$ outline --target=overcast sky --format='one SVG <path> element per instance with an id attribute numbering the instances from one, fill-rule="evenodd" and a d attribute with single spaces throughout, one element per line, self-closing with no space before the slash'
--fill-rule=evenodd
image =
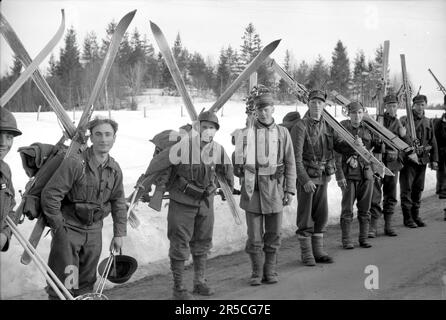
<path id="1" fill-rule="evenodd" d="M 56 31 L 60 22 L 60 9 L 65 9 L 67 27 L 73 25 L 78 34 L 78 43 L 80 48 L 87 32 L 94 30 L 100 40 L 105 34 L 106 25 L 113 19 L 117 22 L 127 12 L 137 8 L 137 13 L 128 30 L 136 28 L 158 49 L 150 31 L 149 20 L 155 22 L 163 31 L 169 43 L 173 43 L 176 35 L 180 31 L 183 44 L 190 52 L 197 51 L 217 62 L 220 49 L 229 45 L 238 50 L 244 29 L 249 22 L 253 23 L 264 45 L 276 39 L 283 39 L 271 56 L 282 64 L 286 48 L 290 50 L 298 64 L 302 59 L 312 64 L 320 53 L 329 64 L 335 43 L 340 39 L 346 45 L 351 64 L 359 49 L 363 49 L 368 59 L 373 59 L 376 48 L 386 40 L 390 40 L 390 62 L 391 76 L 400 73 L 400 53 L 405 53 L 408 72 L 416 88 L 420 86 L 431 102 L 443 99 L 427 69 L 431 68 L 442 83 L 446 86 L 446 1 L 297 1 L 247 0 L 243 1 L 197 0 L 162 0 L 126 1 L 94 0 L 60 1 L 2 0 L 0 4 L 2 13 L 14 28 L 32 57 L 36 56 Z M 1 37 L 1 48 L 0 70 L 3 75 L 12 64 L 12 52 Z M 40 68 L 46 70 L 46 62 Z M 55 52 L 58 58 L 58 48 Z"/>

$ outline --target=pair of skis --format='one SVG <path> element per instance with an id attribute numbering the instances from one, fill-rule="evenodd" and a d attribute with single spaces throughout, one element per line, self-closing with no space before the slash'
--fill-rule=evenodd
<path id="1" fill-rule="evenodd" d="M 347 130 L 330 114 L 324 109 L 322 117 L 349 145 L 368 163 L 372 164 L 377 168 L 379 168 L 378 172 L 382 175 L 383 174 L 393 176 L 394 174 L 380 161 L 374 157 L 372 153 L 363 146 L 359 146 L 355 144 L 355 139 L 351 133 Z M 271 67 L 285 80 L 295 92 L 299 100 L 300 100 L 304 103 L 308 103 L 308 97 L 309 93 L 307 89 L 301 84 L 296 81 L 272 59 L 269 59 L 268 64 Z"/>
<path id="2" fill-rule="evenodd" d="M 85 145 L 85 129 L 93 111 L 94 104 L 96 103 L 99 93 L 103 88 L 105 82 L 117 53 L 122 38 L 137 10 L 134 10 L 123 17 L 118 24 L 111 40 L 109 47 L 92 92 L 85 107 L 77 128 L 75 128 L 66 112 L 46 81 L 36 67 L 33 71 L 32 77 L 38 87 L 46 99 L 61 121 L 68 135 L 71 139 L 71 143 L 65 157 L 67 157 L 80 151 Z M 1 14 L 1 32 L 16 55 L 25 66 L 34 66 L 29 55 L 5 17 Z M 29 239 L 31 244 L 36 248 L 43 233 L 45 226 L 44 216 L 41 216 L 36 223 Z M 31 259 L 26 252 L 22 256 L 21 262 L 28 265 Z M 64 28 L 64 14 L 62 9 L 62 23 L 57 34 L 61 31 L 60 38 Z"/>
<path id="3" fill-rule="evenodd" d="M 199 132 L 199 127 L 198 116 L 180 73 L 179 69 L 170 49 L 165 37 L 160 29 L 155 23 L 151 22 L 150 24 L 152 32 L 163 56 L 177 88 L 180 93 L 189 115 L 193 123 L 193 129 Z M 281 40 L 276 40 L 265 47 L 251 62 L 246 68 L 223 93 L 210 108 L 209 111 L 216 113 L 227 101 L 245 80 L 247 80 L 252 73 L 256 71 L 263 62 L 276 48 Z M 221 174 L 217 174 L 217 179 L 223 192 L 236 223 L 241 225 L 241 214 L 238 206 L 233 196 L 230 188 L 225 179 Z M 158 174 L 150 175 L 141 183 L 135 187 L 135 191 L 132 195 L 132 202 L 129 210 L 133 207 L 135 200 L 136 202 L 148 187 L 156 181 Z"/>

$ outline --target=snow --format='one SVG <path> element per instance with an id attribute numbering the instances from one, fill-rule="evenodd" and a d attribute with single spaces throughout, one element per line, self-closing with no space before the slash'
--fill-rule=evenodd
<path id="1" fill-rule="evenodd" d="M 124 174 L 124 184 L 126 195 L 130 194 L 138 178 L 146 169 L 154 150 L 154 146 L 149 140 L 157 133 L 166 129 L 176 129 L 190 121 L 184 108 L 182 118 L 180 105 L 183 103 L 179 97 L 164 97 L 152 95 L 139 97 L 139 111 L 112 111 L 112 116 L 119 124 L 116 142 L 110 154 L 119 162 Z M 168 255 L 169 243 L 167 237 L 167 209 L 164 202 L 162 212 L 157 212 L 149 208 L 144 204 L 139 204 L 136 209 L 141 224 L 137 230 L 128 226 L 128 235 L 125 239 L 123 253 L 135 257 L 140 265 L 130 281 L 161 272 L 169 272 Z M 15 113 L 19 127 L 23 131 L 23 135 L 16 138 L 12 149 L 5 159 L 12 169 L 17 203 L 21 202 L 18 190 L 23 190 L 28 179 L 22 167 L 17 148 L 36 142 L 56 143 L 62 134 L 55 114 L 51 112 L 41 113 L 38 122 L 36 113 Z M 23 250 L 17 240 L 13 238 L 9 251 L 0 255 L 0 297 L 5 298 L 13 298 L 19 296 L 35 297 L 42 294 L 42 290 L 45 285 L 45 279 L 33 263 L 27 266 L 22 265 L 19 261 Z M 247 235 L 244 215 L 240 226 L 236 224 L 226 204 L 216 197 L 215 206 L 215 220 L 213 246 L 210 256 L 224 255 L 244 248 Z M 245 125 L 245 104 L 240 101 L 230 101 L 223 107 L 223 116 L 218 112 L 221 127 L 214 139 L 224 146 L 228 154 L 235 148 L 231 145 L 230 133 Z M 340 191 L 334 178 L 329 184 L 328 197 L 330 224 L 337 223 L 340 215 Z M 296 198 L 291 205 L 284 209 L 283 226 L 283 236 L 291 236 L 295 233 L 296 209 Z M 108 250 L 112 234 L 112 221 L 110 217 L 105 220 L 103 235 L 103 247 L 101 260 L 108 256 Z M 431 195 L 435 192 L 435 172 L 427 169 L 424 197 Z M 296 106 L 277 105 L 275 109 L 275 121 L 279 124 L 286 113 L 296 110 Z M 50 236 L 45 236 L 37 248 L 42 257 L 47 261 L 50 247 Z M 27 219 L 18 228 L 26 237 L 30 234 L 35 222 Z M 205 107 L 209 108 L 212 103 L 195 100 L 195 105 L 198 112 Z M 440 115 L 441 111 L 428 111 L 427 116 L 433 117 Z M 306 106 L 297 106 L 302 116 L 306 111 Z M 338 106 L 336 115 L 339 120 L 344 119 Z M 335 115 L 335 107 L 327 107 L 329 112 Z M 94 113 L 107 116 L 107 110 Z M 76 112 L 76 120 L 80 119 L 80 112 Z M 73 113 L 69 111 L 69 116 L 73 118 Z M 144 119 L 144 107 L 147 115 Z M 399 110 L 401 116 L 405 110 Z M 240 197 L 235 196 L 238 203 Z"/>

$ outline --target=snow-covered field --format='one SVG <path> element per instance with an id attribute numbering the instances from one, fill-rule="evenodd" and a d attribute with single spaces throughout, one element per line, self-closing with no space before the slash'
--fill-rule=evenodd
<path id="1" fill-rule="evenodd" d="M 167 129 L 176 129 L 189 121 L 185 109 L 181 118 L 181 98 L 173 97 L 141 96 L 138 111 L 112 111 L 112 116 L 119 124 L 116 142 L 111 152 L 112 156 L 119 162 L 124 174 L 124 184 L 126 195 L 130 194 L 138 178 L 145 170 L 153 154 L 154 146 L 149 140 L 160 131 Z M 167 222 L 167 207 L 160 212 L 153 211 L 144 204 L 138 204 L 137 213 L 142 225 L 137 229 L 128 227 L 128 237 L 125 239 L 123 253 L 135 257 L 140 264 L 131 281 L 151 274 L 169 271 L 168 257 Z M 15 139 L 13 148 L 6 158 L 12 170 L 17 202 L 21 202 L 18 190 L 23 190 L 28 179 L 22 167 L 17 148 L 29 145 L 34 142 L 56 143 L 62 134 L 55 114 L 51 112 L 41 113 L 38 122 L 36 113 L 15 113 L 19 127 L 23 131 L 23 135 Z M 0 297 L 11 298 L 21 295 L 26 295 L 31 298 L 40 294 L 46 280 L 33 263 L 26 267 L 19 262 L 22 249 L 19 243 L 14 239 L 8 252 L 0 254 Z M 217 196 L 215 204 L 216 208 L 213 246 L 211 256 L 227 254 L 244 248 L 246 237 L 246 227 L 242 216 L 243 225 L 237 225 L 224 202 Z M 223 117 L 219 111 L 221 129 L 214 138 L 224 146 L 228 153 L 232 152 L 230 133 L 245 125 L 245 107 L 244 102 L 229 101 L 223 108 Z M 340 200 L 341 194 L 333 178 L 329 185 L 328 198 L 330 213 L 329 224 L 337 223 L 340 212 Z M 284 210 L 283 230 L 284 236 L 291 236 L 295 230 L 296 208 L 295 198 L 292 205 Z M 108 255 L 108 249 L 112 234 L 111 218 L 107 218 L 103 232 L 103 250 L 101 260 Z M 433 195 L 435 186 L 435 173 L 428 168 L 424 196 Z M 275 120 L 279 124 L 286 113 L 296 110 L 296 106 L 286 106 L 278 105 L 275 110 Z M 49 257 L 50 235 L 41 240 L 38 250 L 45 260 Z M 28 237 L 35 222 L 26 220 L 19 227 L 22 233 Z M 339 107 L 328 107 L 329 112 L 336 116 L 339 120 L 343 119 Z M 210 103 L 195 101 L 197 111 L 210 107 Z M 441 111 L 428 111 L 426 116 L 433 117 L 440 115 Z M 302 117 L 306 110 L 306 106 L 297 106 Z M 106 116 L 106 111 L 94 113 Z M 80 116 L 80 111 L 76 115 L 76 121 Z M 144 106 L 146 110 L 146 118 L 144 118 Z M 401 116 L 404 110 L 399 110 Z M 74 115 L 70 112 L 70 118 Z"/>

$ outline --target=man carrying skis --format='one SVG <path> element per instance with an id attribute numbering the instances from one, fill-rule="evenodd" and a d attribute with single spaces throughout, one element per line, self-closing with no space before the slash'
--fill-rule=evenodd
<path id="1" fill-rule="evenodd" d="M 15 203 L 15 194 L 11 176 L 11 171 L 8 164 L 3 160 L 10 150 L 13 144 L 14 137 L 21 135 L 22 133 L 17 127 L 17 123 L 13 114 L 9 111 L 2 107 L 0 110 L 0 251 L 7 251 L 9 247 L 9 243 L 11 236 L 11 231 L 6 223 L 6 217 L 9 216 L 14 222 L 18 222 L 14 212 Z"/>
<path id="2" fill-rule="evenodd" d="M 199 114 L 198 119 L 200 123 L 199 141 L 197 141 L 197 133 L 193 130 L 187 134 L 182 135 L 182 139 L 170 148 L 166 148 L 153 158 L 145 173 L 149 175 L 171 168 L 171 177 L 167 189 L 170 198 L 167 221 L 168 225 L 167 235 L 170 242 L 169 255 L 174 282 L 173 291 L 173 299 L 188 300 L 193 298 L 184 285 L 183 281 L 185 262 L 192 252 L 194 269 L 193 294 L 211 296 L 215 292 L 207 283 L 205 275 L 207 256 L 212 246 L 214 219 L 214 196 L 218 186 L 216 172 L 222 173 L 231 188 L 233 187 L 233 169 L 229 158 L 222 147 L 213 138 L 219 127 L 218 117 L 212 112 L 206 111 Z"/>
<path id="3" fill-rule="evenodd" d="M 386 167 L 393 171 L 394 176 L 386 175 L 382 178 L 376 177 L 374 182 L 372 200 L 370 209 L 371 219 L 368 237 L 374 239 L 377 235 L 377 223 L 382 212 L 385 221 L 384 234 L 388 236 L 398 236 L 392 226 L 392 219 L 397 200 L 396 196 L 398 177 L 398 173 L 403 166 L 402 162 L 402 158 L 397 151 L 387 146 L 382 156 L 382 160 Z M 386 110 L 383 121 L 384 126 L 400 138 L 406 137 L 406 129 L 402 125 L 400 121 L 397 117 L 398 100 L 397 95 L 390 94 L 384 97 L 384 107 Z M 381 209 L 381 200 L 383 197 L 383 206 Z"/>
<path id="4" fill-rule="evenodd" d="M 399 180 L 400 184 L 400 195 L 403 217 L 405 226 L 411 228 L 422 227 L 426 226 L 419 215 L 420 206 L 422 193 L 424 189 L 426 166 L 429 163 L 432 170 L 438 170 L 438 154 L 437 143 L 433 128 L 432 121 L 424 116 L 424 109 L 427 104 L 427 96 L 419 94 L 413 98 L 412 110 L 416 134 L 416 138 L 406 135 L 405 141 L 409 144 L 415 146 L 419 161 L 419 165 L 405 158 L 404 165 L 401 171 Z M 404 127 L 406 126 L 407 116 L 403 116 L 400 120 Z M 414 139 L 419 140 L 415 143 Z"/>
<path id="5" fill-rule="evenodd" d="M 370 216 L 369 212 L 372 198 L 374 176 L 371 165 L 364 162 L 363 160 L 352 148 L 348 147 L 341 153 L 336 155 L 337 161 L 337 168 L 343 168 L 337 172 L 338 185 L 342 188 L 342 207 L 340 221 L 342 236 L 342 244 L 344 249 L 353 249 L 354 247 L 350 237 L 351 225 L 353 217 L 353 205 L 356 200 L 358 212 L 357 215 L 359 223 L 359 245 L 364 248 L 368 248 L 372 245 L 367 242 Z M 350 119 L 344 120 L 341 123 L 345 129 L 349 131 L 356 139 L 357 143 L 362 144 L 368 150 L 381 148 L 381 141 L 372 135 L 371 131 L 364 126 L 362 122 L 365 110 L 361 102 L 353 101 L 346 106 Z"/>
<path id="6" fill-rule="evenodd" d="M 434 130 L 435 135 L 438 146 L 438 156 L 439 160 L 437 173 L 437 177 L 436 192 L 439 196 L 440 199 L 446 199 L 446 94 L 444 97 L 444 105 L 445 113 L 439 118 L 433 120 Z M 446 208 L 444 208 L 444 219 L 446 222 Z"/>
<path id="7" fill-rule="evenodd" d="M 264 283 L 271 284 L 278 282 L 276 270 L 277 257 L 281 242 L 281 231 L 283 207 L 291 204 L 292 198 L 296 192 L 295 183 L 296 177 L 294 156 L 291 137 L 287 129 L 276 124 L 273 117 L 274 110 L 272 94 L 266 87 L 260 85 L 252 98 L 255 109 L 256 118 L 253 124 L 254 133 L 253 138 L 255 158 L 254 163 L 250 165 L 237 160 L 234 166 L 241 170 L 233 170 L 242 178 L 241 189 L 240 207 L 246 211 L 246 217 L 248 238 L 244 250 L 249 254 L 252 266 L 252 274 L 249 283 L 254 286 Z M 252 195 L 248 194 L 244 177 L 245 170 L 250 170 L 254 174 L 255 180 Z M 246 151 L 248 140 L 242 141 L 243 135 L 239 135 L 237 143 L 243 143 L 243 155 Z M 236 159 L 241 159 L 241 155 L 236 155 Z M 261 269 L 263 260 L 263 279 Z"/>
<path id="8" fill-rule="evenodd" d="M 48 265 L 66 286 L 72 282 L 64 280 L 74 272 L 78 272 L 78 281 L 69 288 L 76 296 L 92 292 L 96 279 L 96 271 L 102 248 L 102 235 L 103 219 L 111 212 L 113 220 L 113 238 L 110 245 L 110 251 L 118 251 L 122 248 L 123 238 L 126 234 L 127 214 L 123 184 L 123 176 L 119 164 L 108 154 L 115 141 L 118 124 L 110 119 L 96 118 L 88 123 L 92 145 L 81 153 L 64 159 L 60 166 L 48 182 L 42 191 L 41 200 L 42 208 L 53 235 Z M 55 293 L 49 285 L 47 291 L 50 299 L 58 299 Z"/>
<path id="9" fill-rule="evenodd" d="M 343 139 L 337 135 L 332 128 L 328 126 L 322 116 L 326 103 L 326 93 L 320 90 L 314 90 L 309 93 L 308 103 L 309 111 L 291 130 L 291 136 L 293 143 L 296 165 L 297 187 L 297 233 L 300 246 L 302 263 L 307 266 L 314 266 L 318 263 L 330 263 L 334 261 L 323 248 L 323 237 L 328 219 L 327 187 L 331 175 L 335 173 L 336 169 L 334 149 L 341 151 L 340 146 Z"/>

